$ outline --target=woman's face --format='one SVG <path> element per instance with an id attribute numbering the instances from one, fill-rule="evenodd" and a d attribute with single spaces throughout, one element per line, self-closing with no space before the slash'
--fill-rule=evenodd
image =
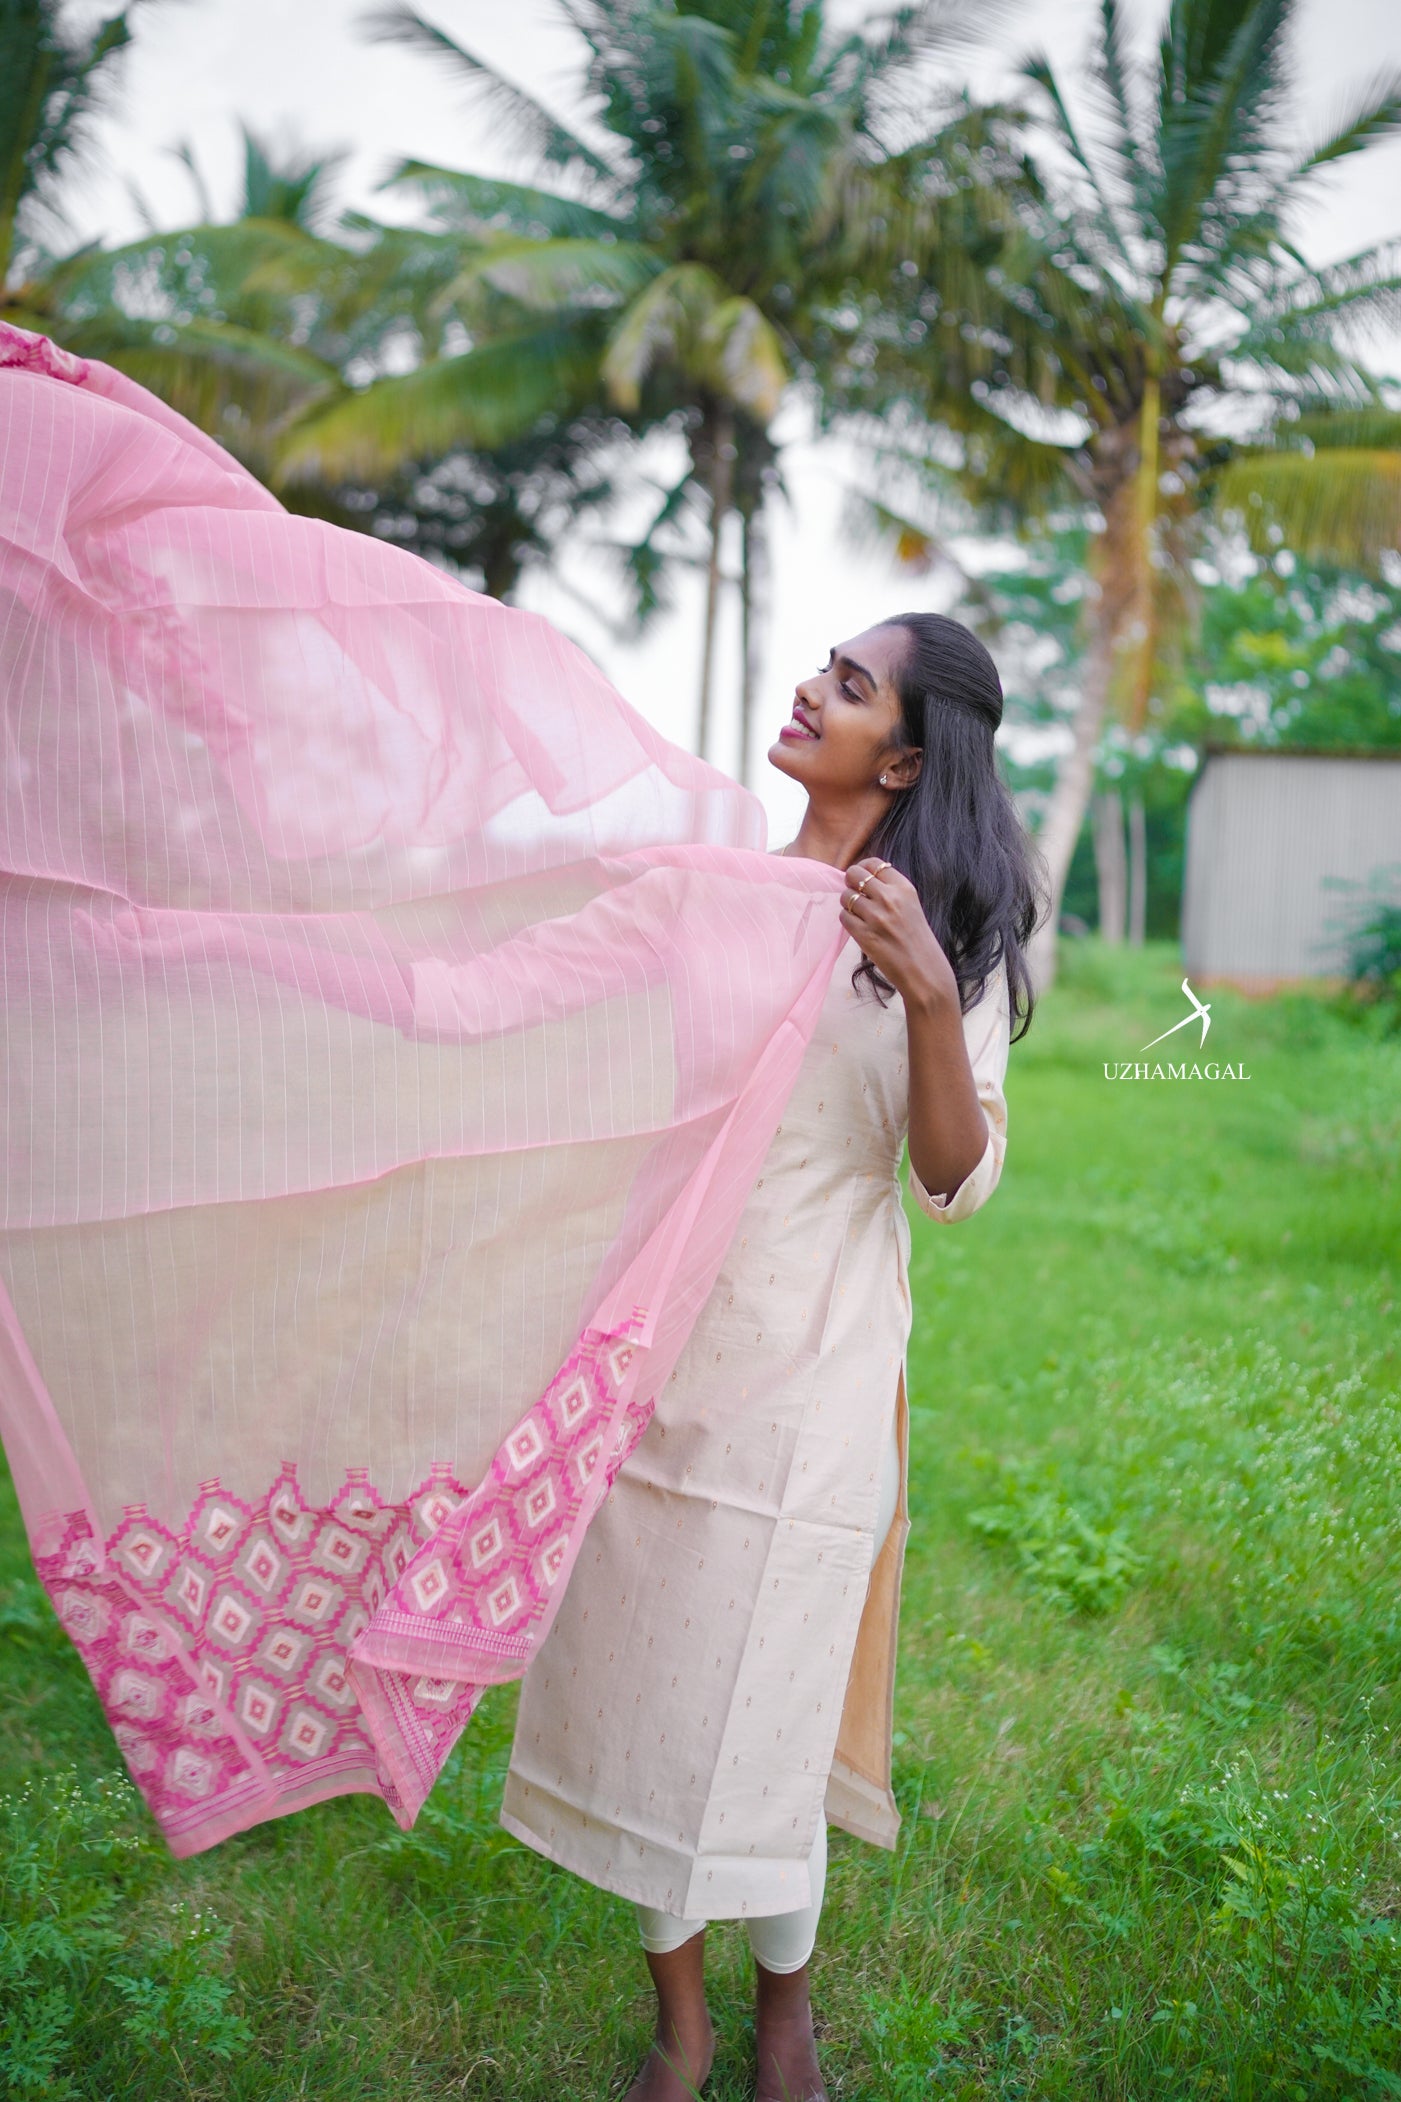
<path id="1" fill-rule="evenodd" d="M 796 684 L 792 715 L 769 750 L 769 762 L 809 790 L 827 796 L 844 792 L 857 795 L 875 790 L 884 771 L 888 787 L 907 787 L 919 771 L 918 753 L 892 753 L 900 733 L 901 711 L 895 680 L 909 638 L 899 626 L 874 627 L 834 647 L 826 664 Z"/>

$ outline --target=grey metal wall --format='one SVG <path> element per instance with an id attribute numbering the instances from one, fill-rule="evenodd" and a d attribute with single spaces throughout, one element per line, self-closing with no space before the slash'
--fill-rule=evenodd
<path id="1" fill-rule="evenodd" d="M 1184 956 L 1190 974 L 1250 981 L 1338 975 L 1345 968 L 1341 924 L 1348 913 L 1348 894 L 1328 888 L 1326 877 L 1364 883 L 1373 871 L 1401 867 L 1401 758 L 1251 752 L 1208 755 L 1189 803 L 1182 924 Z"/>

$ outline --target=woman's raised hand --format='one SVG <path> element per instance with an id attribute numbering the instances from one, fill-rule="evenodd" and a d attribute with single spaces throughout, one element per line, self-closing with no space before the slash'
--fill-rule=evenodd
<path id="1" fill-rule="evenodd" d="M 907 1004 L 941 1005 L 951 1001 L 956 1011 L 960 1004 L 956 976 L 928 922 L 913 883 L 890 864 L 873 856 L 859 861 L 846 870 L 840 912 L 842 926 Z"/>

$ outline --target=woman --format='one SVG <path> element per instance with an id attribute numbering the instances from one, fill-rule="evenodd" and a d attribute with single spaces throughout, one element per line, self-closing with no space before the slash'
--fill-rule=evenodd
<path id="1" fill-rule="evenodd" d="M 1024 1018 L 1032 895 L 1024 843 L 992 765 L 1001 694 L 987 653 L 956 624 L 916 616 L 871 630 L 806 684 L 773 756 L 810 794 L 790 856 L 763 858 L 756 799 L 654 733 L 555 631 L 370 538 L 290 516 L 232 458 L 123 376 L 0 324 L 0 680 L 9 763 L 0 779 L 0 1048 L 7 1176 L 0 1197 L 0 1423 L 39 1570 L 155 1818 L 180 1855 L 339 1792 L 375 1791 L 408 1827 L 486 1684 L 526 1676 L 504 1818 L 529 1843 L 639 1903 L 659 1995 L 659 2043 L 635 2092 L 666 2097 L 709 2064 L 696 1925 L 726 1915 L 758 1923 L 762 2093 L 820 2094 L 805 1993 L 829 1813 L 889 1845 L 889 1650 L 898 1581 L 907 1248 L 894 1171 L 908 1115 L 914 1195 L 935 1216 L 962 1217 L 997 1179 L 1009 1017 Z"/>
<path id="2" fill-rule="evenodd" d="M 1006 1133 L 1002 1084 L 1012 1019 L 1024 1030 L 1032 1006 L 1024 954 L 1037 909 L 1030 849 L 993 761 L 1001 688 L 987 650 L 955 621 L 911 613 L 857 635 L 797 687 L 793 712 L 768 757 L 808 793 L 804 821 L 786 853 L 846 870 L 840 917 L 847 938 L 795 1088 L 715 1285 L 647 1430 L 594 1525 L 554 1629 L 524 1682 L 502 1822 L 553 1860 L 634 1901 L 657 2000 L 656 2039 L 629 2102 L 681 2102 L 706 2080 L 714 2046 L 702 1982 L 707 1919 L 745 1917 L 757 1962 L 758 2097 L 764 2102 L 822 2098 L 807 1986 L 826 1859 L 826 1819 L 888 1847 L 899 1823 L 889 1785 L 890 1696 L 903 1539 L 908 1231 L 895 1178 L 908 1118 L 911 1192 L 927 1215 L 951 1222 L 976 1211 L 997 1183 Z"/>

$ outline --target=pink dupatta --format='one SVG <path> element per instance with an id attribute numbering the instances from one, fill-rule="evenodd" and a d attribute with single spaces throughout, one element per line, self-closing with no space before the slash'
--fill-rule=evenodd
<path id="1" fill-rule="evenodd" d="M 653 732 L 559 633 L 383 543 L 293 516 L 217 446 L 119 373 L 0 326 L 0 649 L 4 734 L 0 874 L 5 1172 L 0 1231 L 0 1424 L 41 1577 L 91 1673 L 128 1765 L 177 1854 L 337 1792 L 375 1790 L 410 1824 L 485 1686 L 522 1674 L 551 1622 L 592 1514 L 641 1433 L 712 1284 L 795 1077 L 841 942 L 836 871 L 767 855 L 757 799 Z"/>

